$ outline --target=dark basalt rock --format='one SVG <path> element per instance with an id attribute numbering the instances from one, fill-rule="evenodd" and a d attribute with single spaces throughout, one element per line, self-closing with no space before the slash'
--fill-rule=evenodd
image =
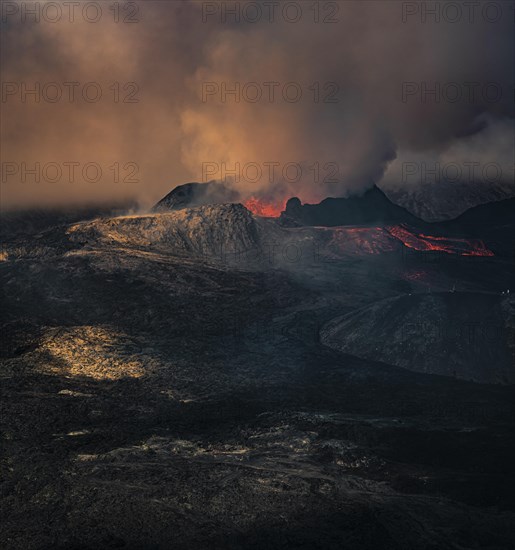
<path id="1" fill-rule="evenodd" d="M 303 225 L 302 221 L 302 204 L 299 198 L 293 197 L 287 201 L 285 209 L 281 214 L 279 221 L 280 225 L 287 227 L 299 227 Z"/>
<path id="2" fill-rule="evenodd" d="M 317 204 L 302 204 L 298 198 L 289 199 L 285 211 L 281 214 L 280 223 L 285 226 L 306 225 L 333 226 L 348 225 L 357 225 L 369 223 L 397 223 L 401 222 L 408 223 L 416 223 L 421 221 L 403 208 L 391 202 L 388 198 L 378 187 L 374 186 L 362 195 L 345 198 L 328 198 Z"/>
<path id="3" fill-rule="evenodd" d="M 237 202 L 238 198 L 238 194 L 234 191 L 228 188 L 222 183 L 211 181 L 206 183 L 192 182 L 180 185 L 176 187 L 169 193 L 154 205 L 152 212 L 160 212 L 210 204 L 215 204 L 233 202 Z"/>

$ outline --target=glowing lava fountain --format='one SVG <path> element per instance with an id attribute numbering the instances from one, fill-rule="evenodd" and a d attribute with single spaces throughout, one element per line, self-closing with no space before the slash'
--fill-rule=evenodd
<path id="1" fill-rule="evenodd" d="M 274 203 L 270 201 L 259 199 L 255 197 L 250 197 L 244 204 L 245 207 L 255 215 L 262 217 L 273 217 L 275 218 L 280 216 L 281 212 L 285 209 L 286 203 L 284 200 L 279 203 Z"/>

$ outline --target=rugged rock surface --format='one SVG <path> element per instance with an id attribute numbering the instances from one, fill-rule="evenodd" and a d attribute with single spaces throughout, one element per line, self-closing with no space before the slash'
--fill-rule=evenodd
<path id="1" fill-rule="evenodd" d="M 251 213 L 240 204 L 232 204 L 209 205 L 196 208 L 183 209 L 165 214 L 154 214 L 103 218 L 70 226 L 66 231 L 70 241 L 76 243 L 109 246 L 135 247 L 144 250 L 152 250 L 177 254 L 186 253 L 205 257 L 220 258 L 222 254 L 237 251 L 244 252 L 260 248 L 259 226 Z"/>
<path id="2" fill-rule="evenodd" d="M 513 345 L 515 338 L 512 313 L 515 299 L 492 294 L 476 294 L 457 292 L 413 295 L 391 298 L 332 320 L 321 331 L 321 341 L 327 346 L 356 356 L 406 368 L 414 371 L 454 377 L 484 383 L 515 384 L 515 351 Z"/>

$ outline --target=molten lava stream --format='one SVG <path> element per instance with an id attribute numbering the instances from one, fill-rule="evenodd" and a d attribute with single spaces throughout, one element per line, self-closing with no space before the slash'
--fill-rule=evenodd
<path id="1" fill-rule="evenodd" d="M 250 197 L 244 204 L 245 207 L 255 215 L 262 217 L 279 217 L 281 213 L 285 208 L 286 202 L 284 201 L 275 204 L 269 201 L 259 199 L 255 197 Z"/>
<path id="2" fill-rule="evenodd" d="M 485 245 L 481 240 L 475 239 L 469 239 L 434 236 L 414 233 L 402 224 L 398 226 L 392 226 L 387 228 L 388 232 L 402 242 L 406 247 L 421 251 L 435 251 L 466 256 L 477 256 L 490 257 L 495 255 Z"/>

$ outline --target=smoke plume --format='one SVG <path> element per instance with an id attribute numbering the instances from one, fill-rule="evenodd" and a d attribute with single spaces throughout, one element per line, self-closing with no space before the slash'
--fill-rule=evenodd
<path id="1" fill-rule="evenodd" d="M 2 208 L 122 200 L 133 197 L 145 206 L 153 203 L 176 185 L 188 181 L 222 180 L 244 198 L 253 197 L 279 201 L 294 195 L 309 203 L 327 196 L 344 196 L 364 192 L 373 182 L 389 186 L 416 185 L 428 166 L 459 163 L 464 178 L 484 177 L 484 165 L 493 163 L 501 169 L 497 177 L 509 182 L 513 177 L 512 135 L 513 105 L 513 3 L 453 3 L 462 13 L 445 8 L 446 2 L 380 2 L 291 2 L 288 11 L 273 2 L 203 2 L 191 1 L 119 3 L 117 14 L 101 1 L 102 17 L 96 22 L 94 6 L 84 15 L 82 2 L 71 21 L 63 2 L 2 2 Z M 471 176 L 463 167 L 469 162 L 481 163 Z M 39 21 L 26 9 L 27 5 L 39 7 Z M 57 20 L 56 4 L 62 6 L 62 17 Z M 103 97 L 91 101 L 100 88 Z M 448 169 L 440 176 L 451 180 Z"/>

